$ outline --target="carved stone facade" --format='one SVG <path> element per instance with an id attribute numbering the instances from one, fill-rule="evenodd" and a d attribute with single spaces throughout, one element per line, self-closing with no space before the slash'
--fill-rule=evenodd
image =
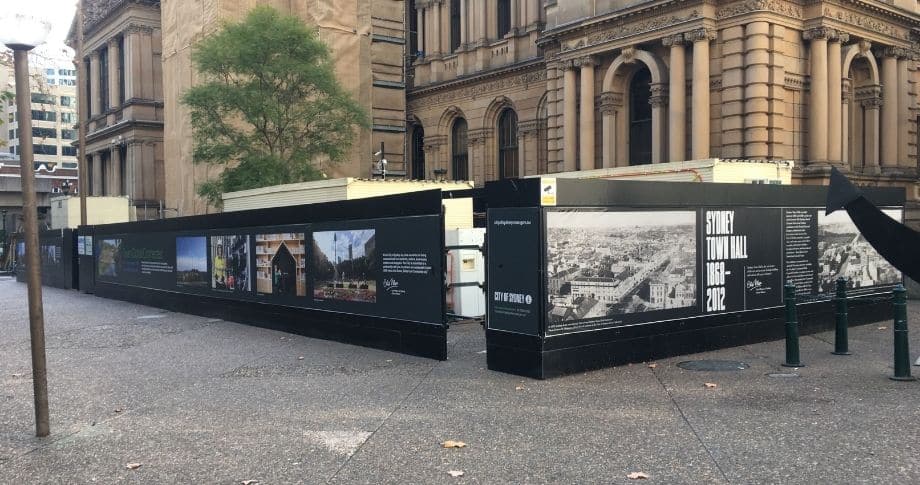
<path id="1" fill-rule="evenodd" d="M 430 46 L 412 64 L 413 84 L 407 95 L 409 123 L 429 136 L 447 137 L 435 166 L 426 159 L 425 174 L 409 174 L 430 177 L 434 168 L 445 169 L 451 177 L 452 126 L 462 116 L 469 127 L 469 175 L 478 183 L 497 178 L 510 147 L 498 124 L 505 108 L 517 113 L 520 175 L 717 157 L 796 161 L 796 183 L 825 184 L 831 166 L 843 168 L 860 184 L 905 187 L 910 202 L 909 219 L 918 220 L 918 122 L 920 118 L 920 7 L 909 0 L 805 3 L 781 0 L 747 0 L 732 2 L 610 1 L 459 0 L 460 11 L 473 14 L 463 20 L 460 46 L 451 50 L 453 0 L 415 2 L 420 15 L 420 45 Z M 505 7 L 535 13 L 532 22 L 517 14 L 505 36 L 493 35 Z"/>
<path id="2" fill-rule="evenodd" d="M 84 0 L 84 60 L 86 76 L 77 87 L 78 103 L 86 103 L 86 142 L 88 194 L 96 196 L 126 196 L 129 200 L 132 218 L 140 220 L 158 218 L 166 194 L 163 138 L 164 110 L 162 55 L 162 34 L 160 26 L 160 2 L 149 0 Z M 76 46 L 76 33 L 73 27 L 69 37 L 69 44 Z"/>

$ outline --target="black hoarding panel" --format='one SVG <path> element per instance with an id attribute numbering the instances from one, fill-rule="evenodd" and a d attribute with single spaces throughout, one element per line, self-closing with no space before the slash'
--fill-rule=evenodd
<path id="1" fill-rule="evenodd" d="M 191 313 L 203 313 L 205 308 L 187 303 L 197 297 L 203 302 L 233 302 L 231 315 L 263 315 L 245 320 L 258 324 L 273 317 L 270 312 L 283 312 L 297 332 L 361 343 L 380 341 L 383 348 L 405 348 L 411 353 L 445 357 L 446 343 L 425 351 L 412 346 L 431 345 L 433 333 L 417 330 L 418 323 L 438 328 L 434 333 L 446 337 L 443 308 L 443 230 L 440 191 L 300 207 L 300 212 L 287 208 L 95 227 L 92 241 L 84 235 L 83 244 L 93 252 L 96 294 L 146 302 L 151 294 L 166 293 L 172 303 Z M 207 314 L 224 314 L 219 303 L 214 303 L 216 309 Z M 337 330 L 334 322 L 341 322 L 342 328 Z M 246 313 L 241 308 L 259 309 Z M 368 323 L 362 335 L 362 322 Z"/>
<path id="2" fill-rule="evenodd" d="M 541 293 L 539 285 L 541 272 L 540 251 L 540 210 L 536 208 L 508 208 L 489 210 L 487 236 L 488 271 L 487 282 L 488 329 L 534 335 L 538 335 L 541 330 Z"/>

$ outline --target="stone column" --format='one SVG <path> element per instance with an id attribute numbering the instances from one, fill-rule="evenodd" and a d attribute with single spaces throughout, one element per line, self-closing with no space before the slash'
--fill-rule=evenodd
<path id="1" fill-rule="evenodd" d="M 666 37 L 662 40 L 664 46 L 670 46 L 669 98 L 669 152 L 668 161 L 672 162 L 681 161 L 686 158 L 686 144 L 685 140 L 686 126 L 686 98 L 685 51 L 683 35 L 679 34 Z"/>
<path id="2" fill-rule="evenodd" d="M 124 66 L 125 86 L 124 101 L 139 97 L 140 87 L 135 85 L 138 81 L 136 74 L 140 68 L 138 51 L 139 47 L 138 39 L 140 34 L 140 29 L 129 27 L 124 33 Z"/>
<path id="3" fill-rule="evenodd" d="M 823 162 L 827 161 L 828 138 L 827 133 L 828 97 L 827 88 L 828 82 L 827 38 L 829 29 L 823 28 L 814 28 L 804 32 L 804 39 L 810 41 L 810 84 L 809 121 L 808 125 L 809 135 L 809 162 Z"/>
<path id="4" fill-rule="evenodd" d="M 722 67 L 721 82 L 721 90 L 718 94 L 719 101 L 717 109 L 720 115 L 721 145 L 720 154 L 722 158 L 743 158 L 744 138 L 744 26 L 735 25 L 720 30 L 720 50 Z M 696 107 L 694 103 L 694 122 L 696 122 Z M 697 63 L 694 58 L 694 69 Z M 697 158 L 695 153 L 691 158 Z M 692 137 L 696 137 L 695 130 Z"/>
<path id="5" fill-rule="evenodd" d="M 874 96 L 862 101 L 862 105 L 865 109 L 865 119 L 864 128 L 865 134 L 863 143 L 865 152 L 864 171 L 870 174 L 876 174 L 880 173 L 879 160 L 879 139 L 880 109 L 882 106 L 882 98 L 877 94 Z"/>
<path id="6" fill-rule="evenodd" d="M 603 168 L 612 168 L 617 166 L 617 116 L 623 104 L 623 95 L 610 92 L 605 92 L 601 94 L 600 108 L 602 115 L 603 133 L 602 131 L 603 149 Z"/>
<path id="7" fill-rule="evenodd" d="M 579 170 L 591 170 L 596 168 L 595 153 L 595 94 L 595 72 L 596 60 L 588 56 L 576 61 L 576 66 L 580 67 L 580 80 L 581 84 L 580 97 L 580 120 L 579 127 L 580 143 Z"/>
<path id="8" fill-rule="evenodd" d="M 123 175 L 121 169 L 121 165 L 120 150 L 118 146 L 112 148 L 110 153 L 111 173 L 112 173 L 110 194 L 114 196 L 119 196 L 123 195 L 121 191 Z"/>
<path id="9" fill-rule="evenodd" d="M 478 25 L 480 30 L 479 33 L 479 39 L 482 45 L 485 45 L 489 37 L 488 18 L 488 4 L 487 0 L 479 0 L 479 14 Z"/>
<path id="10" fill-rule="evenodd" d="M 433 10 L 433 29 L 434 33 L 433 50 L 435 52 L 439 55 L 441 55 L 445 52 L 444 45 L 442 45 L 442 27 L 441 2 L 435 2 Z"/>
<path id="11" fill-rule="evenodd" d="M 745 45 L 744 132 L 744 149 L 743 153 L 746 158 L 759 159 L 768 159 L 770 155 L 769 146 L 769 119 L 770 107 L 769 103 L 770 91 L 770 26 L 768 22 L 759 21 L 748 23 L 745 27 Z"/>
<path id="12" fill-rule="evenodd" d="M 425 28 L 424 21 L 424 7 L 417 6 L 417 28 L 416 37 L 418 50 L 422 51 L 427 53 L 426 48 Z M 408 0 L 413 1 L 415 0 Z"/>
<path id="13" fill-rule="evenodd" d="M 547 133 L 548 145 L 547 162 L 548 172 L 556 172 L 561 171 L 561 161 L 559 156 L 559 137 L 558 96 L 558 91 L 559 63 L 551 61 L 547 65 Z"/>
<path id="14" fill-rule="evenodd" d="M 910 58 L 906 50 L 901 50 L 897 65 L 898 75 L 898 140 L 897 157 L 900 167 L 909 171 L 916 171 L 916 163 L 911 161 L 908 154 L 909 143 L 910 113 L 910 102 L 909 87 L 910 79 L 909 68 Z"/>
<path id="15" fill-rule="evenodd" d="M 578 125 L 577 114 L 577 76 L 572 61 L 567 61 L 563 63 L 564 75 L 563 97 L 564 103 L 563 121 L 564 131 L 564 172 L 573 171 L 577 170 Z"/>
<path id="16" fill-rule="evenodd" d="M 109 96 L 108 105 L 112 108 L 117 108 L 121 106 L 122 102 L 120 98 L 119 73 L 122 68 L 120 61 L 121 58 L 117 38 L 112 38 L 108 43 L 108 62 Z"/>
<path id="17" fill-rule="evenodd" d="M 842 108 L 842 67 L 841 44 L 849 40 L 848 34 L 840 32 L 832 32 L 828 39 L 828 108 L 828 146 L 827 155 L 830 162 L 836 164 L 843 163 L 843 143 L 842 138 L 844 138 Z"/>
<path id="18" fill-rule="evenodd" d="M 513 35 L 516 30 L 519 26 L 521 17 L 520 14 L 520 0 L 509 0 L 510 16 L 510 29 L 509 33 Z"/>
<path id="19" fill-rule="evenodd" d="M 881 68 L 882 97 L 881 118 L 881 166 L 884 170 L 898 167 L 898 84 L 897 49 L 889 48 L 882 51 L 883 56 Z"/>
<path id="20" fill-rule="evenodd" d="M 649 103 L 652 107 L 652 151 L 651 158 L 652 163 L 663 163 L 666 151 L 667 131 L 667 109 L 668 101 L 666 85 L 660 83 L 651 85 L 651 94 Z"/>
<path id="21" fill-rule="evenodd" d="M 101 114 L 101 76 L 100 57 L 98 51 L 95 51 L 90 54 L 90 85 L 91 107 L 92 109 L 91 116 L 95 116 Z"/>
<path id="22" fill-rule="evenodd" d="M 467 18 L 468 14 L 467 5 L 468 7 L 468 0 L 460 0 L 460 41 L 461 49 L 465 48 L 469 38 L 467 30 L 468 24 Z"/>
<path id="23" fill-rule="evenodd" d="M 841 94 L 841 159 L 842 165 L 846 168 L 854 168 L 849 166 L 850 159 L 849 148 L 849 119 L 850 121 L 849 103 L 852 98 L 851 87 L 849 79 L 842 79 Z"/>
<path id="24" fill-rule="evenodd" d="M 105 195 L 103 192 L 103 183 L 104 169 L 101 154 L 97 152 L 90 155 L 92 158 L 92 177 L 93 181 L 92 194 L 94 196 L 101 196 Z"/>
<path id="25" fill-rule="evenodd" d="M 710 157 L 710 61 L 709 44 L 714 38 L 714 33 L 705 29 L 700 29 L 683 34 L 686 41 L 693 43 L 693 73 L 691 95 L 692 93 L 692 159 L 705 159 Z"/>

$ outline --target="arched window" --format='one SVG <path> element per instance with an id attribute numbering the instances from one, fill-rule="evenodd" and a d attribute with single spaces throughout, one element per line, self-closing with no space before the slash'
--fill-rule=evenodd
<path id="1" fill-rule="evenodd" d="M 458 118 L 454 123 L 452 130 L 452 138 L 451 142 L 452 150 L 452 176 L 454 180 L 469 180 L 468 157 L 468 145 L 467 138 L 468 126 L 466 120 L 462 118 Z"/>
<path id="2" fill-rule="evenodd" d="M 458 50 L 461 44 L 461 0 L 450 0 L 450 49 L 452 53 Z"/>
<path id="3" fill-rule="evenodd" d="M 497 11 L 497 33 L 499 40 L 510 32 L 511 28 L 511 0 L 498 0 Z"/>
<path id="4" fill-rule="evenodd" d="M 652 147 L 652 108 L 650 104 L 650 93 L 651 74 L 647 66 L 634 73 L 629 89 L 629 165 L 639 165 L 651 163 Z"/>
<path id="5" fill-rule="evenodd" d="M 499 175 L 499 179 L 518 177 L 518 156 L 517 133 L 517 117 L 515 112 L 511 108 L 506 108 L 501 114 L 498 121 Z"/>
<path id="6" fill-rule="evenodd" d="M 424 131 L 422 125 L 416 125 L 413 131 L 412 138 L 411 152 L 412 156 L 411 164 L 411 172 L 410 177 L 413 179 L 422 180 L 426 179 L 425 166 L 424 139 Z"/>

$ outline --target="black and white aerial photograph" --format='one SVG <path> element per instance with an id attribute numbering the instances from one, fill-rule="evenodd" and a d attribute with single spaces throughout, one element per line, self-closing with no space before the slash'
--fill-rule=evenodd
<path id="1" fill-rule="evenodd" d="M 848 280 L 848 288 L 855 289 L 896 284 L 900 282 L 902 277 L 900 272 L 878 254 L 875 250 L 861 234 L 850 218 L 846 211 L 837 211 L 828 216 L 820 209 L 818 215 L 818 257 L 820 293 L 831 293 L 835 291 L 836 280 L 841 276 Z M 902 211 L 898 209 L 882 210 L 888 216 L 898 221 L 902 221 Z"/>
<path id="2" fill-rule="evenodd" d="M 568 212 L 547 212 L 547 245 L 548 319 L 553 323 L 696 306 L 696 211 L 632 211 L 616 212 L 594 211 Z"/>

